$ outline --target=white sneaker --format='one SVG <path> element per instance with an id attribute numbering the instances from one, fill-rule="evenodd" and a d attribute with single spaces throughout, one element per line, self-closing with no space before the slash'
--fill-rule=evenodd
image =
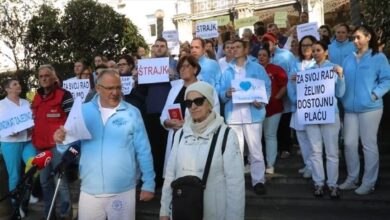
<path id="1" fill-rule="evenodd" d="M 356 193 L 354 194 L 361 195 L 365 195 L 369 194 L 374 191 L 374 187 L 370 187 L 362 184 L 361 186 L 354 191 Z"/>
<path id="2" fill-rule="evenodd" d="M 40 200 L 38 198 L 33 196 L 34 195 L 30 195 L 29 203 L 32 204 L 34 204 L 38 202 Z"/>
<path id="3" fill-rule="evenodd" d="M 274 167 L 272 166 L 268 167 L 267 167 L 265 171 L 266 174 L 274 174 Z"/>
<path id="4" fill-rule="evenodd" d="M 306 166 L 298 170 L 298 173 L 303 174 L 305 172 L 306 168 Z"/>
<path id="5" fill-rule="evenodd" d="M 25 213 L 21 207 L 20 206 L 19 211 L 20 217 L 23 218 L 26 216 Z"/>
<path id="6" fill-rule="evenodd" d="M 309 169 L 305 169 L 304 173 L 303 174 L 303 178 L 308 179 L 312 177 L 312 171 Z"/>
<path id="7" fill-rule="evenodd" d="M 345 182 L 339 185 L 339 189 L 344 190 L 349 190 L 356 189 L 357 187 L 357 185 L 353 182 L 349 181 L 345 181 Z"/>

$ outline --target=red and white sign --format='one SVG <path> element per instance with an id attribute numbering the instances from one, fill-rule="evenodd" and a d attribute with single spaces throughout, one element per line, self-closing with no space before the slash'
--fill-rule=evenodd
<path id="1" fill-rule="evenodd" d="M 163 58 L 141 59 L 138 62 L 138 84 L 149 84 L 154 83 L 169 82 L 169 59 L 170 58 L 167 57 Z"/>

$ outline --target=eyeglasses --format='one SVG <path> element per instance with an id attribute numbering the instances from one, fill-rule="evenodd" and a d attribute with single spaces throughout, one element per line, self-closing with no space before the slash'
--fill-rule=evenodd
<path id="1" fill-rule="evenodd" d="M 100 86 L 102 88 L 111 92 L 115 90 L 117 91 L 121 91 L 122 90 L 122 86 L 112 87 L 107 87 L 100 84 L 97 85 Z"/>
<path id="2" fill-rule="evenodd" d="M 187 108 L 191 108 L 193 103 L 197 106 L 202 106 L 204 102 L 206 99 L 207 98 L 203 96 L 203 97 L 196 98 L 193 100 L 188 100 L 190 99 L 184 100 L 185 105 Z"/>

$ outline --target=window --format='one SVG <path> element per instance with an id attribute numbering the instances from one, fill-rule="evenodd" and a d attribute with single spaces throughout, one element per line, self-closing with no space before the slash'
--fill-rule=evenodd
<path id="1" fill-rule="evenodd" d="M 151 24 L 150 26 L 150 30 L 151 36 L 156 36 L 156 24 Z"/>

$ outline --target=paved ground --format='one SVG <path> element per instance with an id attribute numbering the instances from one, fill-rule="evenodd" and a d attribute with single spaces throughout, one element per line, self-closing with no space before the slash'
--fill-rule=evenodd
<path id="1" fill-rule="evenodd" d="M 380 167 L 380 174 L 375 192 L 366 196 L 357 196 L 351 191 L 343 192 L 340 200 L 336 201 L 332 200 L 327 196 L 320 199 L 312 197 L 312 184 L 311 180 L 306 180 L 300 177 L 296 170 L 302 167 L 300 156 L 294 153 L 290 158 L 282 160 L 280 158 L 277 163 L 274 175 L 267 175 L 267 195 L 259 196 L 254 193 L 249 185 L 247 185 L 246 196 L 246 215 L 245 219 L 252 220 L 275 220 L 279 219 L 294 220 L 324 219 L 325 220 L 350 220 L 367 219 L 371 220 L 382 219 L 390 219 L 390 146 L 381 146 L 380 150 L 381 156 Z M 158 219 L 160 191 L 159 189 L 156 194 L 156 198 L 150 202 L 144 202 L 137 204 L 137 219 L 144 220 Z M 34 220 L 41 219 L 43 206 L 42 202 L 30 206 L 31 210 L 29 215 L 25 220 Z M 75 201 L 74 208 L 74 212 L 77 212 L 78 183 L 74 183 L 72 187 Z M 340 183 L 345 177 L 345 162 L 341 158 L 340 165 Z M 249 177 L 247 174 L 245 182 L 249 182 Z"/>

